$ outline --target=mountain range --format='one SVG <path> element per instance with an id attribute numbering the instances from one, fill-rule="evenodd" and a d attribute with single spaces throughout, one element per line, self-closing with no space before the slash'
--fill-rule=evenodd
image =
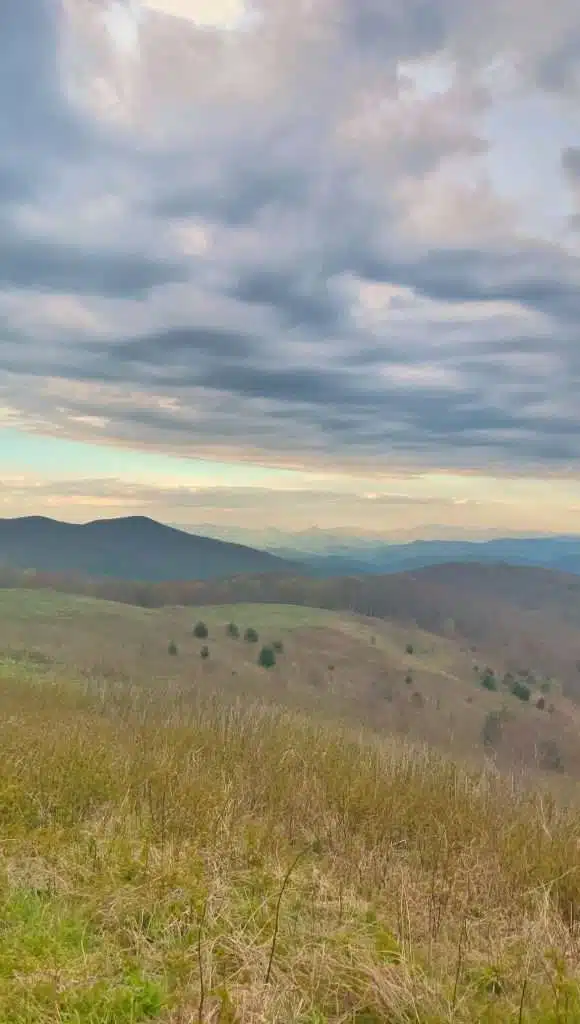
<path id="1" fill-rule="evenodd" d="M 198 534 L 162 524 L 148 517 L 136 516 L 97 520 L 83 524 L 66 523 L 40 515 L 0 520 L 0 567 L 49 573 L 75 573 L 95 577 L 151 582 L 216 579 L 245 574 L 289 573 L 328 578 L 351 576 L 386 575 L 450 563 L 502 564 L 543 568 L 580 575 L 580 536 L 558 535 L 531 537 L 495 537 L 484 540 L 417 540 L 400 544 L 388 543 L 376 538 L 325 537 L 315 550 L 305 550 L 306 541 L 303 537 L 294 548 L 290 539 L 284 545 L 266 549 Z"/>
<path id="2" fill-rule="evenodd" d="M 228 577 L 239 574 L 296 571 L 296 566 L 273 554 L 242 545 L 190 534 L 159 523 L 147 517 L 136 516 L 92 521 L 85 524 L 72 524 L 41 516 L 0 519 L 0 566 L 11 569 L 32 570 L 42 573 L 73 573 L 91 576 L 150 582 Z"/>
<path id="3" fill-rule="evenodd" d="M 373 541 L 342 542 L 327 546 L 323 552 L 317 553 L 298 551 L 289 546 L 270 548 L 271 553 L 283 558 L 301 561 L 318 575 L 333 576 L 394 573 L 447 563 L 502 563 L 518 566 L 528 566 L 552 569 L 580 575 L 580 536 L 569 535 L 532 537 L 504 537 L 485 540 L 418 540 L 402 544 L 391 544 Z"/>

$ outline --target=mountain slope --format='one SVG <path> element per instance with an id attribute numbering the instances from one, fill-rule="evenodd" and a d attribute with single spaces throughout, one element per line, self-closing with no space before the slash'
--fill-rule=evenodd
<path id="1" fill-rule="evenodd" d="M 118 580 L 80 585 L 73 580 L 36 579 L 35 586 L 45 586 L 154 607 L 164 605 L 206 605 L 254 602 L 305 605 L 336 611 L 347 611 L 420 628 L 442 636 L 451 636 L 465 648 L 476 647 L 478 660 L 496 664 L 506 671 L 529 669 L 559 678 L 568 694 L 580 697 L 580 581 L 574 575 L 539 569 L 501 565 L 458 564 L 433 567 L 410 573 L 320 579 L 290 574 L 247 575 L 234 579 L 194 580 L 181 584 L 169 583 L 134 585 Z M 23 580 L 3 581 L 3 585 L 20 586 Z"/>
<path id="2" fill-rule="evenodd" d="M 292 565 L 268 553 L 240 545 L 194 535 L 161 524 L 149 518 L 136 516 L 78 524 L 70 524 L 43 517 L 28 517 L 13 519 L 0 519 L 0 566 L 54 573 L 74 573 L 136 581 L 159 581 L 218 578 L 243 573 L 283 572 L 292 569 Z"/>
<path id="3" fill-rule="evenodd" d="M 482 660 L 453 637 L 442 637 L 410 625 L 340 612 L 281 604 L 253 604 L 147 609 L 47 591 L 0 591 L 0 676 L 27 674 L 45 678 L 56 675 L 88 681 L 93 688 L 106 679 L 108 699 L 128 682 L 152 694 L 164 679 L 179 702 L 196 694 L 219 694 L 221 700 L 245 698 L 299 711 L 313 719 L 339 722 L 348 727 L 365 727 L 380 735 L 400 734 L 478 764 L 492 755 L 498 766 L 513 771 L 553 770 L 580 779 L 580 753 L 577 740 L 580 717 L 579 704 L 565 695 L 555 679 L 544 692 L 545 679 L 537 674 L 519 679 L 530 691 L 526 701 L 518 697 L 505 679 L 502 658 Z M 267 671 L 257 663 L 261 645 L 277 643 L 275 665 Z M 193 624 L 202 619 L 209 634 L 201 640 L 193 636 Z M 258 644 L 244 642 L 244 633 L 250 626 L 260 634 Z M 491 689 L 483 684 L 487 663 L 494 671 L 495 685 Z M 541 752 L 559 753 L 550 770 Z M 239 627 L 234 636 L 227 627 L 231 622 Z M 199 657 L 204 644 L 209 657 Z"/>
<path id="4" fill-rule="evenodd" d="M 143 607 L 220 605 L 244 602 L 308 606 L 384 619 L 446 637 L 473 653 L 481 666 L 492 664 L 502 671 L 530 670 L 560 680 L 566 694 L 580 701 L 580 582 L 577 576 L 547 570 L 503 565 L 452 564 L 422 569 L 409 574 L 367 575 L 323 579 L 287 571 L 288 563 L 284 563 L 284 572 L 246 573 L 235 578 L 195 578 L 178 582 L 134 582 L 111 577 L 101 581 L 68 573 L 41 573 L 32 578 L 21 571 L 0 568 L 0 587 L 16 589 L 24 586 L 103 598 Z"/>

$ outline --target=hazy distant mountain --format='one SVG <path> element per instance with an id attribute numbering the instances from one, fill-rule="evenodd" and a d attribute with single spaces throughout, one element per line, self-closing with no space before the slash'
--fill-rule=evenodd
<path id="1" fill-rule="evenodd" d="M 481 529 L 474 531 L 466 528 L 433 524 L 417 527 L 361 532 L 351 527 L 322 528 L 314 527 L 305 530 L 291 531 L 269 526 L 252 528 L 228 525 L 218 525 L 210 523 L 188 524 L 170 523 L 175 527 L 183 531 L 247 545 L 277 554 L 282 551 L 316 556 L 364 551 L 371 548 L 406 545 L 416 541 L 456 541 L 475 542 L 496 539 L 534 537 L 535 534 L 507 533 L 495 528 Z"/>
<path id="2" fill-rule="evenodd" d="M 287 547 L 274 549 L 277 555 L 294 560 L 299 559 L 320 575 L 380 574 L 406 571 L 451 562 L 505 563 L 516 566 L 533 566 L 580 574 L 580 536 L 542 536 L 538 537 L 507 537 L 478 541 L 452 540 L 419 540 L 404 544 L 371 543 L 334 546 L 322 554 L 304 554 Z"/>
<path id="3" fill-rule="evenodd" d="M 244 546 L 186 533 L 140 516 L 95 521 L 84 524 L 70 524 L 47 518 L 34 516 L 14 519 L 0 519 L 0 565 L 21 569 L 33 569 L 40 572 L 75 573 L 140 581 L 160 581 L 219 578 L 244 573 L 278 573 L 295 569 L 291 564 L 269 553 Z"/>

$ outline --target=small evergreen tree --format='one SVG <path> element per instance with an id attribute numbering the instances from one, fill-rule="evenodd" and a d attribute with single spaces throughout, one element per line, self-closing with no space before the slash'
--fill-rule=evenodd
<path id="1" fill-rule="evenodd" d="M 414 646 L 410 643 L 409 642 L 406 646 L 406 654 L 409 655 L 413 655 L 414 651 Z"/>
<path id="2" fill-rule="evenodd" d="M 258 661 L 261 667 L 269 669 L 275 666 L 276 662 L 276 656 L 273 647 L 269 646 L 265 646 L 261 649 Z"/>
<path id="3" fill-rule="evenodd" d="M 207 625 L 202 621 L 198 621 L 194 627 L 193 631 L 193 635 L 198 639 L 206 639 L 209 635 L 209 631 Z"/>
<path id="4" fill-rule="evenodd" d="M 227 626 L 226 632 L 229 637 L 236 639 L 240 637 L 240 631 L 238 626 L 234 622 L 230 622 Z"/>
<path id="5" fill-rule="evenodd" d="M 209 648 L 207 645 L 203 645 L 200 651 L 200 657 L 204 660 L 208 659 L 210 657 L 210 653 Z"/>
<path id="6" fill-rule="evenodd" d="M 245 630 L 244 638 L 247 643 L 257 643 L 259 640 L 259 634 L 254 628 L 250 627 Z"/>
<path id="7" fill-rule="evenodd" d="M 490 691 L 497 691 L 497 682 L 494 674 L 487 672 L 482 678 L 481 683 L 484 688 Z"/>
<path id="8" fill-rule="evenodd" d="M 521 701 L 525 702 L 530 701 L 531 691 L 529 686 L 519 680 L 516 680 L 511 687 L 511 693 Z"/>
<path id="9" fill-rule="evenodd" d="M 171 640 L 168 645 L 168 652 L 170 656 L 178 656 L 178 647 L 175 641 Z"/>

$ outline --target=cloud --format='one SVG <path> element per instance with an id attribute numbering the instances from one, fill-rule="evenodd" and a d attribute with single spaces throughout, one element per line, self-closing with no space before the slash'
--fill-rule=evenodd
<path id="1" fill-rule="evenodd" d="M 580 260 L 565 206 L 579 181 L 578 148 L 561 149 L 555 123 L 572 123 L 580 48 L 575 4 L 492 0 L 484 12 L 458 1 L 320 0 L 303 5 L 284 0 L 256 4 L 254 20 L 227 32 L 163 13 L 163 3 L 144 8 L 139 21 L 104 19 L 108 4 L 67 0 L 62 13 L 48 0 L 3 5 L 0 15 L 0 392 L 4 421 L 22 429 L 195 456 L 261 459 L 270 465 L 398 466 L 566 469 L 580 458 L 579 378 Z M 504 104 L 540 93 L 549 97 L 546 146 L 554 139 L 558 200 L 566 212 L 547 229 L 502 157 L 502 137 L 493 127 Z"/>
<path id="2" fill-rule="evenodd" d="M 573 203 L 577 212 L 573 213 L 570 218 L 570 224 L 573 229 L 580 229 L 580 147 L 567 147 L 562 154 L 562 168 L 570 189 Z"/>
<path id="3" fill-rule="evenodd" d="M 574 182 L 580 179 L 580 147 L 568 147 L 562 155 L 562 164 L 565 171 Z"/>
<path id="4" fill-rule="evenodd" d="M 197 488 L 159 483 L 152 485 L 110 477 L 74 479 L 39 480 L 20 475 L 0 481 L 0 506 L 4 515 L 17 515 L 33 506 L 38 514 L 86 521 L 103 514 L 104 509 L 108 515 L 147 515 L 181 524 L 197 533 L 215 533 L 240 539 L 260 544 L 275 522 L 282 531 L 311 530 L 322 514 L 327 525 L 356 532 L 370 529 L 378 531 L 396 522 L 402 511 L 415 522 L 447 514 L 453 515 L 458 502 L 454 497 L 431 497 L 409 493 L 385 492 L 369 494 L 353 491 L 286 487 L 281 495 L 267 487 L 212 487 Z M 478 502 L 465 499 L 461 503 L 478 519 Z M 493 500 L 487 507 L 493 509 Z"/>
<path id="5" fill-rule="evenodd" d="M 148 515 L 196 532 L 261 546 L 268 542 L 280 545 L 298 531 L 308 534 L 307 547 L 315 542 L 322 522 L 327 530 L 352 537 L 373 534 L 384 539 L 385 533 L 401 540 L 427 535 L 446 536 L 450 530 L 462 530 L 473 536 L 495 531 L 521 532 L 525 530 L 571 531 L 578 508 L 578 490 L 555 483 L 556 508 L 526 484 L 510 481 L 511 487 L 497 486 L 491 478 L 479 481 L 479 499 L 469 496 L 469 478 L 455 482 L 463 496 L 428 485 L 422 478 L 408 478 L 400 491 L 401 480 L 372 493 L 365 490 L 363 483 L 335 488 L 285 485 L 280 492 L 267 487 L 210 486 L 199 488 L 177 485 L 160 480 L 150 484 L 116 477 L 57 478 L 49 481 L 22 475 L 6 476 L 0 483 L 0 506 L 5 516 L 28 514 L 32 506 L 36 513 L 74 521 L 87 521 L 105 515 Z M 445 521 L 447 528 L 435 525 Z"/>
<path id="6" fill-rule="evenodd" d="M 166 284 L 186 276 L 176 261 L 173 265 L 136 253 L 87 250 L 71 245 L 47 242 L 36 238 L 17 235 L 12 238 L 5 236 L 0 240 L 0 287 L 40 291 L 47 290 L 52 291 L 127 298 L 146 294 L 155 286 Z"/>

